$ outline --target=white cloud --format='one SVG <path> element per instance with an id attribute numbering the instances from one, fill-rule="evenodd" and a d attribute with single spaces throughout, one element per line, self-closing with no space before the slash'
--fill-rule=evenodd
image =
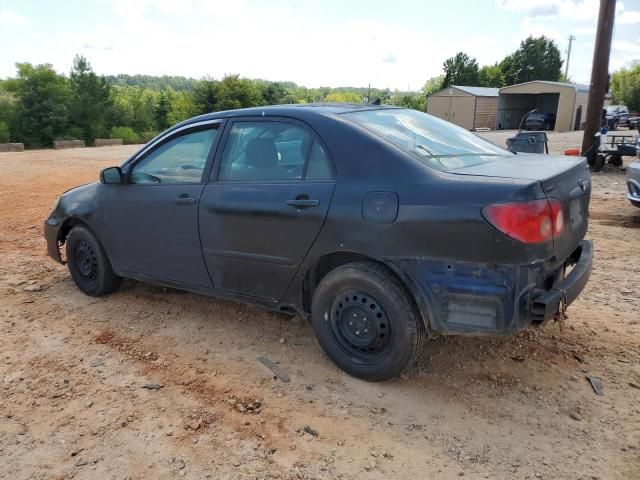
<path id="1" fill-rule="evenodd" d="M 543 17 L 557 15 L 559 11 L 558 1 L 552 0 L 497 0 L 498 6 L 506 10 L 510 11 L 523 13 L 532 17 Z"/>
<path id="2" fill-rule="evenodd" d="M 8 10 L 0 10 L 0 25 L 5 26 L 23 26 L 29 23 L 27 18 L 20 14 L 16 12 Z"/>
<path id="3" fill-rule="evenodd" d="M 558 17 L 572 20 L 573 21 L 590 21 L 595 23 L 598 17 L 599 5 L 598 0 L 497 0 L 498 7 L 508 11 L 521 13 L 528 17 Z"/>
<path id="4" fill-rule="evenodd" d="M 615 22 L 622 25 L 635 24 L 640 23 L 640 11 L 623 11 L 618 14 L 616 14 L 616 18 Z"/>

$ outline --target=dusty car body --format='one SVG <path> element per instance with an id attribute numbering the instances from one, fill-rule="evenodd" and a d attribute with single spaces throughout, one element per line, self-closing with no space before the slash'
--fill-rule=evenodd
<path id="1" fill-rule="evenodd" d="M 88 295 L 100 295 L 114 290 L 121 276 L 260 305 L 310 319 L 327 354 L 346 372 L 372 381 L 396 376 L 419 350 L 424 340 L 438 334 L 508 334 L 552 319 L 578 296 L 589 278 L 593 252 L 591 242 L 585 240 L 590 192 L 590 175 L 584 158 L 511 154 L 454 125 L 412 110 L 368 105 L 328 105 L 278 106 L 214 113 L 190 119 L 162 133 L 120 166 L 102 170 L 101 181 L 63 193 L 44 226 L 49 256 L 62 263 L 60 249 L 66 242 L 66 256 L 73 279 Z M 179 145 L 192 156 L 179 165 L 155 166 Z"/>

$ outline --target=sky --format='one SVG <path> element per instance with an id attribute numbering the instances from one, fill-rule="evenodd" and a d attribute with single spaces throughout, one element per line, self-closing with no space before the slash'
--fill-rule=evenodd
<path id="1" fill-rule="evenodd" d="M 589 83 L 599 2 L 594 0 L 178 0 L 0 0 L 0 78 L 15 76 L 15 62 L 50 63 L 60 72 L 69 72 L 75 54 L 85 55 L 99 74 L 142 74 L 221 78 L 227 74 L 278 81 L 292 81 L 308 87 L 368 86 L 404 90 L 419 90 L 429 78 L 441 74 L 443 61 L 461 50 L 476 58 L 480 65 L 493 64 L 518 48 L 520 41 L 530 35 L 544 35 L 555 40 L 565 60 L 569 35 L 575 35 L 568 76 L 577 83 Z M 618 0 L 610 68 L 616 70 L 640 60 L 640 0 Z"/>

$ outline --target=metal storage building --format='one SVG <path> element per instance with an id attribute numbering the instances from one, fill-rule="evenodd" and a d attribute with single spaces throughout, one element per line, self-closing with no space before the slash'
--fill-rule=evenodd
<path id="1" fill-rule="evenodd" d="M 471 131 L 480 128 L 494 129 L 496 125 L 496 116 L 499 88 L 461 86 L 453 85 L 429 96 L 427 100 L 427 113 L 451 122 Z"/>
<path id="2" fill-rule="evenodd" d="M 588 86 L 562 82 L 542 81 L 532 81 L 525 83 L 504 87 L 499 90 L 496 129 L 517 129 L 523 116 L 529 111 L 536 108 L 540 111 L 554 113 L 556 116 L 555 131 L 564 132 L 581 129 L 585 121 L 589 90 Z"/>

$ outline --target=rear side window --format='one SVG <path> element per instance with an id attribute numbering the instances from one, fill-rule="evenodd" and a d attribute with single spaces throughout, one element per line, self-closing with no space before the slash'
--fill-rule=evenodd
<path id="1" fill-rule="evenodd" d="M 307 170 L 305 178 L 307 180 L 325 180 L 333 178 L 333 170 L 329 159 L 323 147 L 318 141 L 314 140 L 311 148 Z"/>
<path id="2" fill-rule="evenodd" d="M 406 109 L 380 109 L 346 113 L 344 116 L 379 135 L 386 140 L 415 156 L 425 163 L 442 170 L 461 168 L 489 161 L 487 157 L 498 156 L 512 156 L 510 152 L 500 148 L 464 129 L 445 121 L 418 111 Z"/>
<path id="3" fill-rule="evenodd" d="M 313 179 L 332 178 L 332 171 L 325 151 L 308 130 L 293 123 L 278 121 L 245 122 L 241 121 L 233 124 L 229 133 L 222 159 L 218 179 L 222 181 L 259 181 L 302 180 L 305 173 L 305 166 L 309 157 L 306 178 Z"/>

